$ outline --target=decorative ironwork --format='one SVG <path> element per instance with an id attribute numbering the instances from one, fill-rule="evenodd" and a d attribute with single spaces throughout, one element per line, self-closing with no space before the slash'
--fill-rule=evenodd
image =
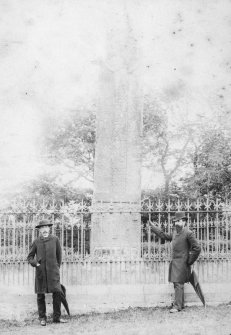
<path id="1" fill-rule="evenodd" d="M 171 232 L 173 228 L 171 219 L 175 211 L 186 210 L 188 218 L 188 227 L 193 230 L 200 243 L 202 250 L 200 257 L 201 260 L 216 260 L 218 259 L 231 260 L 231 204 L 228 202 L 221 202 L 219 199 L 215 200 L 203 199 L 176 201 L 169 201 L 165 202 L 159 199 L 152 201 L 147 198 L 142 200 L 141 204 L 130 202 L 110 202 L 106 203 L 100 202 L 94 203 L 92 206 L 90 201 L 76 203 L 72 201 L 67 204 L 62 202 L 56 203 L 52 201 L 45 201 L 42 203 L 24 201 L 16 202 L 12 204 L 0 212 L 0 262 L 16 262 L 25 261 L 32 241 L 36 237 L 38 232 L 35 228 L 36 223 L 43 218 L 49 218 L 53 223 L 52 232 L 58 236 L 62 245 L 64 261 L 76 261 L 86 259 L 110 259 L 110 253 L 105 251 L 104 255 L 97 254 L 91 255 L 90 245 L 91 231 L 91 213 L 97 213 L 100 217 L 105 213 L 132 214 L 137 213 L 141 213 L 141 256 L 143 260 L 158 260 L 169 261 L 171 254 L 171 247 L 169 243 L 162 241 L 153 234 L 148 221 L 154 222 L 166 232 Z M 122 256 L 115 251 L 112 251 L 113 257 L 121 259 Z"/>

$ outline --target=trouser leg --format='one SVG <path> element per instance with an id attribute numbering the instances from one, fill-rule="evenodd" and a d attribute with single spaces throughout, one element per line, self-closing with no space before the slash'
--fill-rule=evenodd
<path id="1" fill-rule="evenodd" d="M 46 309 L 45 294 L 37 294 L 37 303 L 38 307 L 39 319 L 46 319 Z"/>
<path id="2" fill-rule="evenodd" d="M 174 303 L 174 307 L 179 310 L 182 310 L 180 309 L 184 308 L 184 284 L 180 283 L 174 283 L 175 297 Z"/>
<path id="3" fill-rule="evenodd" d="M 61 313 L 61 303 L 60 292 L 54 292 L 53 295 L 53 320 L 57 320 L 56 321 L 60 319 Z"/>

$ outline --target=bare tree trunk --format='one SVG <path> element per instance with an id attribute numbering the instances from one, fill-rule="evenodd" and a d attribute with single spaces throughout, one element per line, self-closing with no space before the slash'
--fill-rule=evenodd
<path id="1" fill-rule="evenodd" d="M 165 179 L 165 183 L 164 190 L 165 194 L 168 194 L 169 193 L 169 189 L 171 178 L 167 177 Z"/>

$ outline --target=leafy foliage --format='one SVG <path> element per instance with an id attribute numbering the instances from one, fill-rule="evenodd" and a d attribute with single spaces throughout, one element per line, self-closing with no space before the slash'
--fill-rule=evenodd
<path id="1" fill-rule="evenodd" d="M 165 182 L 164 193 L 169 193 L 170 189 L 170 185 L 174 177 L 179 170 L 180 167 L 187 163 L 187 150 L 191 141 L 191 136 L 192 134 L 191 129 L 188 124 L 179 124 L 177 127 L 173 128 L 168 127 L 168 120 L 166 111 L 160 103 L 156 100 L 151 99 L 150 97 L 147 97 L 144 105 L 144 125 L 143 148 L 143 155 L 144 165 L 149 168 L 153 168 L 159 166 L 164 176 Z"/>
<path id="2" fill-rule="evenodd" d="M 194 170 L 191 176 L 183 180 L 185 190 L 189 193 L 190 191 L 197 196 L 206 194 L 213 197 L 218 196 L 224 198 L 228 198 L 231 188 L 231 153 L 230 138 L 223 132 L 221 128 L 214 129 L 208 129 L 201 135 L 199 144 L 195 149 L 192 155 L 192 158 Z"/>
<path id="3" fill-rule="evenodd" d="M 73 172 L 76 172 L 76 178 L 83 177 L 89 181 L 93 181 L 93 171 L 95 151 L 95 113 L 91 112 L 86 112 L 83 114 L 77 112 L 73 112 L 69 117 L 60 124 L 57 124 L 47 136 L 46 136 L 44 144 L 53 163 L 58 164 L 63 164 Z"/>
<path id="4" fill-rule="evenodd" d="M 33 199 L 39 202 L 41 202 L 52 199 L 53 201 L 57 202 L 61 201 L 67 203 L 72 201 L 81 202 L 82 200 L 87 201 L 92 195 L 92 189 L 84 188 L 77 188 L 68 183 L 64 184 L 64 183 L 59 184 L 57 180 L 58 176 L 53 173 L 45 173 L 40 175 L 35 179 L 27 184 L 25 184 L 22 193 L 17 195 L 17 198 L 22 198 L 30 200 Z"/>
<path id="5" fill-rule="evenodd" d="M 204 195 L 226 197 L 230 194 L 231 178 L 231 158 L 230 137 L 222 129 L 221 125 L 214 123 L 195 124 L 183 118 L 181 123 L 170 126 L 169 114 L 166 110 L 165 104 L 159 100 L 146 95 L 144 103 L 143 124 L 143 166 L 148 169 L 161 171 L 165 180 L 165 186 L 154 191 L 159 197 L 166 197 L 170 195 L 188 197 L 195 197 Z M 44 145 L 49 157 L 48 163 L 60 166 L 65 166 L 66 170 L 71 172 L 76 180 L 82 177 L 93 182 L 96 133 L 96 116 L 94 111 L 71 112 L 69 117 L 54 125 L 46 135 Z M 63 196 L 68 199 L 72 199 L 72 194 L 75 190 L 70 183 L 60 187 L 56 177 L 41 175 L 31 186 L 30 193 L 36 192 L 40 194 L 59 197 Z M 182 178 L 179 177 L 182 172 Z"/>

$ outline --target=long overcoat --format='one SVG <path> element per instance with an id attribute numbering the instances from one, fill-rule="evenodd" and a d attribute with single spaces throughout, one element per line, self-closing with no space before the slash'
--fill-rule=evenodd
<path id="1" fill-rule="evenodd" d="M 57 291 L 61 292 L 60 277 L 60 271 L 59 269 L 61 264 L 62 258 L 61 248 L 59 240 L 56 236 L 50 235 L 46 238 L 41 236 L 35 240 L 33 242 L 29 252 L 27 260 L 32 266 L 36 268 L 35 283 L 35 293 L 52 293 Z M 40 266 L 36 266 L 39 262 Z"/>
<path id="2" fill-rule="evenodd" d="M 169 234 L 164 232 L 159 228 L 152 224 L 151 226 L 154 233 L 158 235 L 162 239 L 172 242 L 172 259 L 169 266 L 169 282 L 173 282 L 184 283 L 189 281 L 189 277 L 191 273 L 191 265 L 195 262 L 198 257 L 200 253 L 201 249 L 197 240 L 193 232 L 185 227 L 181 231 L 177 232 L 174 228 L 173 233 Z"/>

